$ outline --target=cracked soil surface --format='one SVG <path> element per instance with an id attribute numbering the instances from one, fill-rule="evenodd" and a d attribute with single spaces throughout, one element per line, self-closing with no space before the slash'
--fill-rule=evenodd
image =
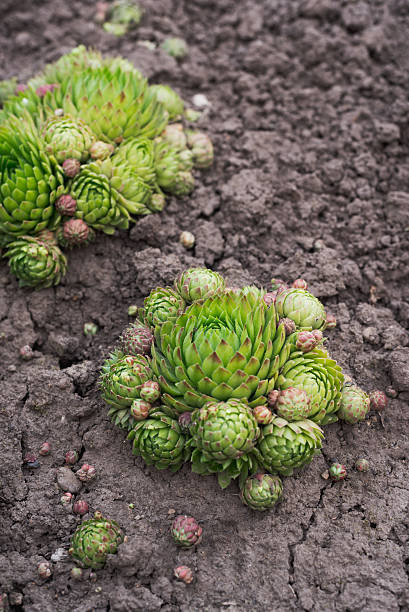
<path id="1" fill-rule="evenodd" d="M 171 200 L 163 214 L 142 218 L 130 231 L 99 238 L 89 247 L 69 254 L 69 271 L 59 287 L 38 292 L 18 288 L 3 262 L 0 266 L 0 592 L 9 594 L 4 609 L 48 612 L 71 611 L 286 611 L 367 612 L 409 610 L 409 487 L 408 483 L 409 319 L 408 244 L 409 238 L 409 3 L 405 0 L 141 0 L 146 12 L 140 27 L 119 39 L 106 33 L 94 22 L 95 2 L 88 0 L 2 0 L 0 31 L 0 79 L 17 75 L 20 82 L 79 43 L 130 58 L 152 81 L 170 84 L 188 101 L 197 92 L 207 95 L 211 105 L 198 124 L 213 137 L 216 154 L 214 168 L 200 174 L 193 196 L 182 201 Z M 223 273 L 231 285 L 254 282 L 268 287 L 271 277 L 307 279 L 310 288 L 337 317 L 338 326 L 328 333 L 330 353 L 364 390 L 391 389 L 387 411 L 353 427 L 339 422 L 328 427 L 322 455 L 295 477 L 284 479 L 284 501 L 272 512 L 256 513 L 241 504 L 235 483 L 222 492 L 214 478 L 196 476 L 187 465 L 176 474 L 147 467 L 132 455 L 124 434 L 110 423 L 97 389 L 98 369 L 128 322 L 127 307 L 141 302 L 152 287 L 171 283 L 176 273 L 190 265 L 207 265 Z M 103 569 L 76 582 L 70 577 L 69 541 L 80 519 L 62 508 L 56 474 L 68 449 L 78 449 L 81 460 L 97 466 L 98 478 L 76 495 L 121 524 L 128 538 Z M 191 551 L 177 551 L 168 530 L 175 512 L 191 514 L 203 522 L 203 544 Z M 137 43 L 145 39 L 158 43 L 173 35 L 185 37 L 191 52 L 179 63 L 157 48 L 154 52 Z M 349 476 L 343 483 L 333 483 L 320 477 L 334 458 L 348 466 Z M 39 469 L 24 468 L 23 457 L 28 450 L 37 453 L 44 440 L 51 444 L 51 455 L 40 458 Z M 173 567 L 184 563 L 195 569 L 195 581 L 188 586 L 173 579 Z M 177 241 L 184 228 L 196 234 L 196 249 L 187 252 Z M 37 563 L 51 559 L 54 573 L 46 582 L 37 576 Z M 352 468 L 357 457 L 367 457 L 372 468 L 365 474 Z M 21 361 L 18 350 L 27 343 L 34 348 L 34 359 Z M 96 322 L 100 331 L 92 338 L 83 335 L 84 322 Z"/>

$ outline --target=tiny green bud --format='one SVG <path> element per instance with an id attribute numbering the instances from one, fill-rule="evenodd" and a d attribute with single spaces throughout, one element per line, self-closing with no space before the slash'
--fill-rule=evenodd
<path id="1" fill-rule="evenodd" d="M 83 332 L 84 331 L 85 336 L 91 336 L 95 335 L 98 331 L 98 327 L 95 323 L 91 322 L 88 322 L 84 324 Z"/>
<path id="2" fill-rule="evenodd" d="M 136 316 L 138 312 L 138 306 L 133 304 L 128 307 L 128 316 Z"/>

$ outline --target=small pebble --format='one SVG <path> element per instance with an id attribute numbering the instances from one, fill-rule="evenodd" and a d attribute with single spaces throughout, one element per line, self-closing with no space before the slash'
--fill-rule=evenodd
<path id="1" fill-rule="evenodd" d="M 210 103 L 207 97 L 203 94 L 197 94 L 193 96 L 192 101 L 194 106 L 198 108 L 204 108 L 210 105 Z"/>
<path id="2" fill-rule="evenodd" d="M 76 477 L 76 476 L 68 466 L 62 466 L 57 471 L 57 483 L 61 490 L 65 492 L 69 492 L 74 494 L 79 492 L 82 487 L 82 483 Z"/>
<path id="3" fill-rule="evenodd" d="M 186 249 L 190 249 L 194 247 L 195 243 L 195 237 L 191 232 L 187 231 L 182 231 L 179 237 L 179 241 Z"/>

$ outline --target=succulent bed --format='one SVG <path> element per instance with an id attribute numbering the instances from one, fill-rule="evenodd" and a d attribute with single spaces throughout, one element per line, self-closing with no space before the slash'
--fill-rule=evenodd
<path id="1" fill-rule="evenodd" d="M 273 507 L 283 494 L 280 476 L 291 476 L 294 470 L 308 464 L 321 449 L 324 426 L 341 419 L 351 424 L 364 420 L 369 410 L 370 400 L 367 394 L 349 380 L 345 381 L 342 370 L 326 351 L 323 330 L 336 325 L 335 317 L 326 313 L 320 301 L 309 292 L 304 279 L 297 279 L 289 288 L 281 280 L 273 279 L 273 290 L 268 292 L 255 286 L 229 288 L 220 274 L 204 267 L 184 270 L 175 280 L 174 287 L 157 287 L 146 297 L 137 321 L 125 330 L 116 349 L 104 363 L 100 380 L 103 400 L 109 405 L 109 416 L 115 424 L 127 431 L 133 453 L 158 469 L 169 469 L 175 472 L 186 462 L 190 461 L 194 472 L 203 475 L 216 474 L 221 488 L 227 487 L 233 479 L 238 479 L 242 501 L 253 509 L 262 511 Z M 334 467 L 334 479 L 340 479 Z"/>
<path id="2" fill-rule="evenodd" d="M 57 285 L 66 272 L 67 259 L 62 250 L 89 244 L 98 230 L 111 235 L 118 229 L 127 229 L 139 216 L 159 212 L 165 207 L 165 195 L 186 196 L 194 189 L 193 168 L 207 168 L 213 162 L 213 148 L 210 139 L 202 132 L 184 127 L 180 120 L 193 114 L 185 111 L 183 101 L 173 89 L 165 85 L 151 85 L 129 61 L 122 58 L 104 58 L 97 52 L 80 46 L 47 67 L 25 85 L 14 85 L 14 91 L 4 94 L 3 108 L 0 112 L 0 245 L 5 247 L 4 256 L 8 259 L 11 272 L 20 280 L 20 285 L 41 288 Z"/>

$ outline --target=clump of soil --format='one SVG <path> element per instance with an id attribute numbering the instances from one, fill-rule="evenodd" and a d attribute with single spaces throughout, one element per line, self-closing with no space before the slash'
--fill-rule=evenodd
<path id="1" fill-rule="evenodd" d="M 409 318 L 408 248 L 409 210 L 409 39 L 409 9 L 406 1 L 273 0 L 256 2 L 244 0 L 143 0 L 145 14 L 140 26 L 120 39 L 108 34 L 94 20 L 96 5 L 91 1 L 3 1 L 0 28 L 0 79 L 16 75 L 22 83 L 49 62 L 81 43 L 130 58 L 151 80 L 170 84 L 189 102 L 195 93 L 205 94 L 210 103 L 198 124 L 213 136 L 216 164 L 202 178 L 191 198 L 171 201 L 163 213 L 142 218 L 130 231 L 99 238 L 92 246 L 71 253 L 68 275 L 59 287 L 36 292 L 18 288 L 3 262 L 0 267 L 0 498 L 2 522 L 0 537 L 0 584 L 12 610 L 106 610 L 117 611 L 266 610 L 398 611 L 409 608 L 408 484 L 409 370 L 408 326 Z M 322 455 L 296 477 L 285 479 L 285 499 L 275 511 L 257 514 L 241 504 L 235 484 L 222 492 L 214 478 L 196 476 L 186 467 L 176 474 L 149 468 L 133 456 L 123 434 L 110 423 L 97 389 L 98 369 L 128 321 L 127 306 L 140 303 L 152 287 L 169 283 L 179 271 L 190 265 L 208 265 L 223 274 L 232 286 L 254 282 L 268 287 L 272 276 L 291 281 L 302 276 L 339 322 L 329 334 L 329 352 L 365 390 L 389 389 L 389 407 L 355 427 L 340 423 L 329 426 Z M 69 541 L 80 519 L 63 508 L 56 474 L 70 448 L 79 451 L 78 468 L 85 462 L 95 466 L 99 477 L 74 494 L 122 525 L 128 539 L 95 576 L 87 570 L 79 582 L 70 576 Z M 205 535 L 198 550 L 177 551 L 168 531 L 173 517 L 180 512 L 200 519 Z M 180 62 L 168 56 L 159 46 L 170 35 L 186 38 L 190 54 Z M 340 484 L 320 478 L 334 459 L 346 465 L 350 475 Z M 37 453 L 45 440 L 51 444 L 51 454 L 39 457 L 40 468 L 31 468 L 22 462 L 27 452 Z M 194 570 L 194 580 L 189 586 L 173 578 L 173 568 L 186 564 Z M 193 231 L 197 243 L 189 252 L 178 241 L 181 230 Z M 53 576 L 40 580 L 36 564 L 46 560 L 52 562 Z M 371 470 L 361 474 L 352 468 L 359 457 L 368 458 Z M 30 344 L 35 356 L 27 361 L 20 358 L 20 347 Z M 82 334 L 85 322 L 98 324 L 96 336 Z M 139 43 L 147 40 L 158 44 L 154 51 Z"/>

